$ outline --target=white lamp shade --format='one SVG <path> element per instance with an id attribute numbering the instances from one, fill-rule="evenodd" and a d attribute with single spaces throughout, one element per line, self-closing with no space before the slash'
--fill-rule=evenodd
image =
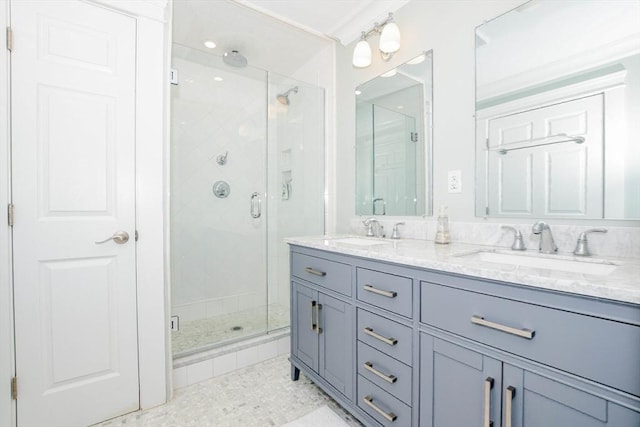
<path id="1" fill-rule="evenodd" d="M 353 58 L 353 66 L 360 68 L 367 67 L 371 64 L 372 58 L 372 54 L 370 46 L 366 40 L 360 40 L 356 45 L 354 49 Z"/>
<path id="2" fill-rule="evenodd" d="M 401 38 L 399 28 L 394 22 L 390 22 L 384 26 L 380 37 L 379 48 L 382 52 L 387 53 L 393 53 L 399 50 L 400 46 L 400 42 Z"/>

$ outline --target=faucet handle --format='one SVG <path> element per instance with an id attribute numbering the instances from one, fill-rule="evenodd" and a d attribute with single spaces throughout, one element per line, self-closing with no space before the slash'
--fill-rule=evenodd
<path id="1" fill-rule="evenodd" d="M 573 254 L 579 256 L 590 256 L 591 254 L 588 245 L 587 234 L 595 232 L 605 233 L 609 230 L 602 228 L 595 228 L 589 229 L 581 232 L 578 238 L 575 249 L 574 248 Z"/>
<path id="2" fill-rule="evenodd" d="M 526 247 L 523 238 L 522 234 L 519 230 L 514 227 L 510 226 L 502 226 L 501 228 L 506 230 L 510 230 L 514 232 L 514 239 L 513 243 L 511 247 L 512 250 L 526 250 Z"/>
<path id="3" fill-rule="evenodd" d="M 405 222 L 399 222 L 395 224 L 390 238 L 393 239 L 400 239 L 400 235 L 399 233 L 398 226 L 403 225 L 405 225 Z"/>

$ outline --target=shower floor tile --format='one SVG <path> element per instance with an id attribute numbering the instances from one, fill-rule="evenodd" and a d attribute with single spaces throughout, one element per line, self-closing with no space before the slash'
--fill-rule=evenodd
<path id="1" fill-rule="evenodd" d="M 226 343 L 245 337 L 267 332 L 266 320 L 267 316 L 265 307 L 250 309 L 193 321 L 180 322 L 180 330 L 172 332 L 172 355 L 177 356 L 195 350 Z M 269 306 L 269 330 L 289 326 L 289 307 L 274 304 Z"/>
<path id="2" fill-rule="evenodd" d="M 216 426 L 225 427 L 280 426 L 297 419 L 326 404 L 343 418 L 350 426 L 357 427 L 363 426 L 301 373 L 299 381 L 290 381 L 290 366 L 287 356 L 283 355 L 250 367 L 177 390 L 172 400 L 165 405 L 147 410 L 133 413 L 96 425 L 102 427 L 132 426 L 201 427 Z"/>

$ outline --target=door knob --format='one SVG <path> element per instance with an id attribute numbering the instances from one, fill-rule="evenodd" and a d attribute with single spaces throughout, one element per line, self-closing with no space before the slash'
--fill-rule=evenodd
<path id="1" fill-rule="evenodd" d="M 112 240 L 117 244 L 123 244 L 129 241 L 129 234 L 125 231 L 117 231 L 110 237 L 104 240 L 95 242 L 96 244 L 100 244 L 105 243 L 111 240 Z"/>

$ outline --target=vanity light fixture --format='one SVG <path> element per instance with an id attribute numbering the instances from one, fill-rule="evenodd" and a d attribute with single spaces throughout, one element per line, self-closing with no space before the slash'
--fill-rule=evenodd
<path id="1" fill-rule="evenodd" d="M 371 63 L 371 48 L 366 40 L 371 36 L 375 34 L 380 34 L 379 49 L 381 58 L 387 63 L 400 48 L 400 41 L 401 39 L 399 27 L 393 20 L 393 13 L 389 13 L 389 16 L 381 23 L 374 23 L 374 27 L 367 32 L 363 31 L 360 40 L 356 45 L 354 49 L 353 60 L 353 65 L 358 68 L 368 67 Z"/>

